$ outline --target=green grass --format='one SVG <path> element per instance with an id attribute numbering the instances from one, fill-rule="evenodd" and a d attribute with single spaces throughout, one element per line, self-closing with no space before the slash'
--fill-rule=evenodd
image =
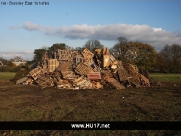
<path id="1" fill-rule="evenodd" d="M 7 80 L 12 79 L 15 75 L 17 73 L 11 72 L 0 72 L 0 80 L 4 79 Z"/>
<path id="2" fill-rule="evenodd" d="M 151 73 L 150 76 L 151 77 L 156 81 L 163 82 L 181 82 L 181 74 L 167 74 L 155 73 Z"/>
<path id="3" fill-rule="evenodd" d="M 154 73 L 150 73 L 150 77 L 152 77 L 155 81 L 164 82 L 181 82 L 181 74 L 166 74 Z M 4 79 L 8 80 L 13 78 L 14 77 L 16 73 L 14 72 L 0 72 L 0 78 L 1 80 Z"/>

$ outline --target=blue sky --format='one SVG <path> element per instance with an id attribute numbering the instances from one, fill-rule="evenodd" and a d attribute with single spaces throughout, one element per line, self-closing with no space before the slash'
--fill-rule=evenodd
<path id="1" fill-rule="evenodd" d="M 161 50 L 166 44 L 170 45 L 174 43 L 181 45 L 181 19 L 180 15 L 181 11 L 181 2 L 178 0 L 165 0 L 167 1 L 159 0 L 93 0 L 44 0 L 44 2 L 48 2 L 50 5 L 35 5 L 33 0 L 26 0 L 31 3 L 32 1 L 33 5 L 25 5 L 25 0 L 0 0 L 0 48 L 0 57 L 7 59 L 13 58 L 15 56 L 21 56 L 22 58 L 31 60 L 33 57 L 33 51 L 44 46 L 50 47 L 55 43 L 64 43 L 72 47 L 82 47 L 89 39 L 99 40 L 104 45 L 110 48 L 117 42 L 117 38 L 121 36 L 126 38 L 130 41 L 140 41 L 154 46 L 156 50 Z M 10 5 L 12 2 L 16 3 L 19 2 L 23 2 L 23 5 Z M 2 2 L 6 2 L 6 5 L 2 5 Z M 42 2 L 42 0 L 35 0 L 38 2 Z"/>

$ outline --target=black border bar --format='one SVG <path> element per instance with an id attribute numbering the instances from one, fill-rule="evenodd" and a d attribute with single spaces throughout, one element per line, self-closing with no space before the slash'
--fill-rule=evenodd
<path id="1" fill-rule="evenodd" d="M 181 121 L 168 122 L 160 121 L 139 122 L 135 121 L 127 122 L 118 122 L 100 121 L 53 121 L 44 122 L 30 121 L 26 122 L 22 121 L 24 122 L 0 122 L 0 129 L 3 130 L 181 130 Z M 72 127 L 72 124 L 76 125 L 74 124 L 83 124 L 88 127 L 81 128 L 81 127 Z"/>

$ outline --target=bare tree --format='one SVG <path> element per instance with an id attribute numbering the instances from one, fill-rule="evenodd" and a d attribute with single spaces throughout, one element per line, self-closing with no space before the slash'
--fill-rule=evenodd
<path id="1" fill-rule="evenodd" d="M 87 48 L 88 49 L 92 52 L 95 52 L 95 49 L 101 48 L 105 47 L 97 40 L 88 40 L 84 46 L 83 47 L 83 48 Z"/>
<path id="2" fill-rule="evenodd" d="M 111 50 L 112 53 L 113 51 L 114 56 L 123 61 L 126 61 L 126 56 L 128 49 L 129 51 L 127 39 L 124 37 L 119 37 L 118 39 L 118 43 L 115 44 Z"/>
<path id="3" fill-rule="evenodd" d="M 170 46 L 169 45 L 165 45 L 165 46 L 159 53 L 159 59 L 160 59 L 158 63 L 157 61 L 157 67 L 161 70 L 167 72 L 176 73 L 181 72 L 181 45 L 177 44 L 174 44 Z"/>
<path id="4" fill-rule="evenodd" d="M 10 61 L 22 61 L 24 59 L 20 56 L 14 56 L 14 58 L 11 58 Z"/>

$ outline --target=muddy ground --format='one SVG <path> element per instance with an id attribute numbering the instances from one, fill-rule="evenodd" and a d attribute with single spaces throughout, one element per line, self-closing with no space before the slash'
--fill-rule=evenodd
<path id="1" fill-rule="evenodd" d="M 128 88 L 124 90 L 104 89 L 106 90 L 60 90 L 55 88 L 51 88 L 41 89 L 37 87 L 18 85 L 13 84 L 9 81 L 0 81 L 0 121 L 181 121 L 181 83 L 162 83 L 162 86 L 157 86 L 146 88 Z M 118 134 L 111 131 L 109 134 L 111 135 Z M 63 133 L 61 132 L 57 132 L 57 135 Z M 27 132 L 27 136 L 31 134 Z M 37 133 L 43 133 L 42 131 Z M 6 132 L 3 131 L 2 134 Z M 79 132 L 74 135 L 79 134 Z"/>

